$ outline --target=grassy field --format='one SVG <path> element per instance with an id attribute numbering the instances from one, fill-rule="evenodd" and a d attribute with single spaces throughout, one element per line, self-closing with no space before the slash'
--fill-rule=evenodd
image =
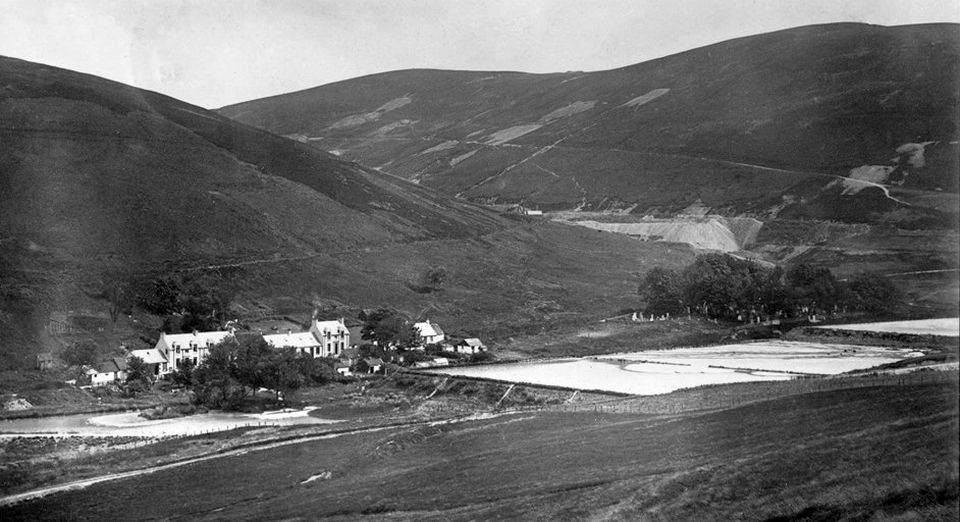
<path id="1" fill-rule="evenodd" d="M 473 520 L 480 519 L 579 520 L 594 517 L 615 520 L 811 519 L 815 520 L 908 519 L 955 519 L 958 514 L 956 379 L 949 383 L 874 387 L 803 394 L 714 412 L 663 416 L 593 413 L 516 413 L 477 421 L 403 428 L 349 435 L 259 451 L 69 492 L 0 510 L 3 520 L 116 519 L 191 519 L 212 520 L 267 519 Z"/>
<path id="2" fill-rule="evenodd" d="M 333 426 L 312 426 L 247 428 L 179 438 L 36 436 L 0 437 L 0 494 L 12 494 L 40 487 L 178 461 L 268 440 L 334 430 L 357 429 L 395 423 L 415 423 L 445 419 L 503 408 L 524 408 L 561 405 L 571 399 L 571 392 L 519 386 L 513 388 L 507 398 L 501 399 L 510 386 L 500 383 L 477 382 L 407 374 L 396 374 L 352 383 L 334 383 L 326 386 L 301 389 L 296 395 L 296 405 L 314 405 L 313 416 L 343 421 Z M 579 392 L 569 404 L 610 400 L 609 396 Z M 249 409 L 261 406 L 255 401 L 248 401 Z M 110 403 L 116 409 L 121 405 Z"/>
<path id="3" fill-rule="evenodd" d="M 503 344 L 498 356 L 502 359 L 538 357 L 578 357 L 618 352 L 637 351 L 715 344 L 732 334 L 733 328 L 693 317 L 662 321 L 633 323 L 626 320 L 611 321 L 603 323 L 595 322 L 571 325 L 567 327 L 510 339 Z"/>

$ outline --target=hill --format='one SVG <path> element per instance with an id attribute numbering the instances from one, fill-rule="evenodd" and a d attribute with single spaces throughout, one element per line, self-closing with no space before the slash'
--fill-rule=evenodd
<path id="1" fill-rule="evenodd" d="M 236 314 L 304 312 L 322 304 L 371 307 L 386 304 L 414 315 L 428 309 L 433 319 L 459 318 L 453 325 L 474 325 L 484 309 L 500 320 L 522 316 L 540 321 L 546 313 L 583 310 L 602 297 L 621 305 L 633 292 L 621 288 L 647 256 L 671 263 L 690 258 L 689 248 L 643 246 L 624 238 L 600 237 L 565 226 L 512 219 L 361 166 L 171 98 L 88 75 L 9 58 L 0 58 L 0 287 L 0 326 L 5 330 L 0 366 L 22 368 L 31 364 L 33 355 L 92 335 L 106 350 L 122 342 L 140 347 L 157 333 L 158 320 L 127 304 L 121 317 L 108 317 L 112 287 L 136 288 L 136 284 L 169 274 L 204 273 L 236 294 Z M 451 274 L 445 291 L 425 292 L 418 287 L 426 269 L 444 264 Z"/>
<path id="2" fill-rule="evenodd" d="M 886 27 L 851 23 L 803 27 L 733 40 L 615 70 L 545 74 L 424 70 L 406 70 L 373 75 L 219 109 L 225 116 L 293 138 L 349 159 L 473 201 L 535 204 L 547 209 L 629 209 L 638 213 L 677 212 L 698 200 L 718 213 L 869 222 L 884 214 L 892 222 L 909 221 L 896 210 L 928 219 L 957 203 L 960 30 L 952 24 Z"/>

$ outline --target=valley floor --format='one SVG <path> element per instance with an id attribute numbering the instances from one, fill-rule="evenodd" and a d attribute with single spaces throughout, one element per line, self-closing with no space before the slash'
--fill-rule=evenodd
<path id="1" fill-rule="evenodd" d="M 0 508 L 4 520 L 106 519 L 198 519 L 202 520 L 275 519 L 468 520 L 474 519 L 579 520 L 594 517 L 613 520 L 660 519 L 773 519 L 777 518 L 856 519 L 875 517 L 947 519 L 957 518 L 957 472 L 954 435 L 957 427 L 956 372 L 936 382 L 906 382 L 806 393 L 713 410 L 673 414 L 607 413 L 600 411 L 509 411 L 450 422 L 429 422 L 361 429 L 337 436 L 299 431 L 285 433 L 290 443 L 266 443 L 226 452 L 216 459 L 161 469 Z M 253 431 L 231 437 L 256 437 Z"/>

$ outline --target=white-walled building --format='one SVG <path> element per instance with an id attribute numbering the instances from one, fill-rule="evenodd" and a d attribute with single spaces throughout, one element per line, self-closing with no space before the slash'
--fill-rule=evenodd
<path id="1" fill-rule="evenodd" d="M 309 331 L 316 339 L 320 344 L 319 354 L 313 355 L 316 357 L 337 357 L 346 349 L 350 347 L 350 333 L 344 322 L 343 318 L 337 320 L 319 321 L 315 319 L 313 320 Z"/>
<path id="2" fill-rule="evenodd" d="M 315 357 L 321 357 L 322 345 L 312 332 L 303 332 L 293 333 L 289 332 L 281 334 L 271 334 L 263 335 L 263 339 L 273 348 L 285 348 L 294 349 L 301 353 Z"/>
<path id="3" fill-rule="evenodd" d="M 116 382 L 121 382 L 126 379 L 128 367 L 124 358 L 116 357 L 98 364 L 95 368 L 88 369 L 87 373 L 90 377 L 92 386 L 101 386 Z"/>
<path id="4" fill-rule="evenodd" d="M 158 349 L 154 348 L 150 349 L 131 350 L 128 357 L 138 357 L 146 364 L 150 366 L 154 369 L 154 375 L 160 375 L 168 373 L 168 368 L 167 359 L 162 355 Z"/>
<path id="5" fill-rule="evenodd" d="M 195 365 L 199 365 L 208 354 L 211 347 L 227 339 L 235 338 L 231 331 L 196 332 L 191 333 L 177 334 L 162 333 L 155 348 L 167 360 L 167 372 L 175 372 L 183 362 L 189 360 Z"/>
<path id="6" fill-rule="evenodd" d="M 474 354 L 486 351 L 486 348 L 478 338 L 465 338 L 454 346 L 445 346 L 444 351 L 454 352 L 460 354 Z"/>
<path id="7" fill-rule="evenodd" d="M 428 320 L 427 321 L 415 323 L 414 327 L 418 330 L 421 344 L 424 345 L 440 343 L 445 339 L 445 335 L 443 331 L 438 325 Z"/>

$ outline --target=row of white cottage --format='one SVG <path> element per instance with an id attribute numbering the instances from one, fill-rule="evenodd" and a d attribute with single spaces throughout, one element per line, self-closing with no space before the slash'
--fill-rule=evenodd
<path id="1" fill-rule="evenodd" d="M 197 365 L 206 357 L 211 347 L 234 336 L 233 331 L 215 331 L 178 334 L 162 333 L 154 349 L 132 350 L 131 355 L 141 358 L 145 363 L 157 366 L 158 374 L 165 374 L 174 372 L 187 361 Z M 313 320 L 308 331 L 295 333 L 291 332 L 263 335 L 264 340 L 274 348 L 294 349 L 304 354 L 316 357 L 340 357 L 344 351 L 358 343 L 351 344 L 351 334 L 343 319 L 325 321 Z M 420 341 L 422 345 L 442 343 L 446 338 L 444 333 L 438 325 L 428 320 L 414 324 L 420 335 Z M 479 339 L 472 338 L 464 340 L 456 346 L 445 346 L 444 349 L 451 352 L 471 354 L 486 350 Z"/>

